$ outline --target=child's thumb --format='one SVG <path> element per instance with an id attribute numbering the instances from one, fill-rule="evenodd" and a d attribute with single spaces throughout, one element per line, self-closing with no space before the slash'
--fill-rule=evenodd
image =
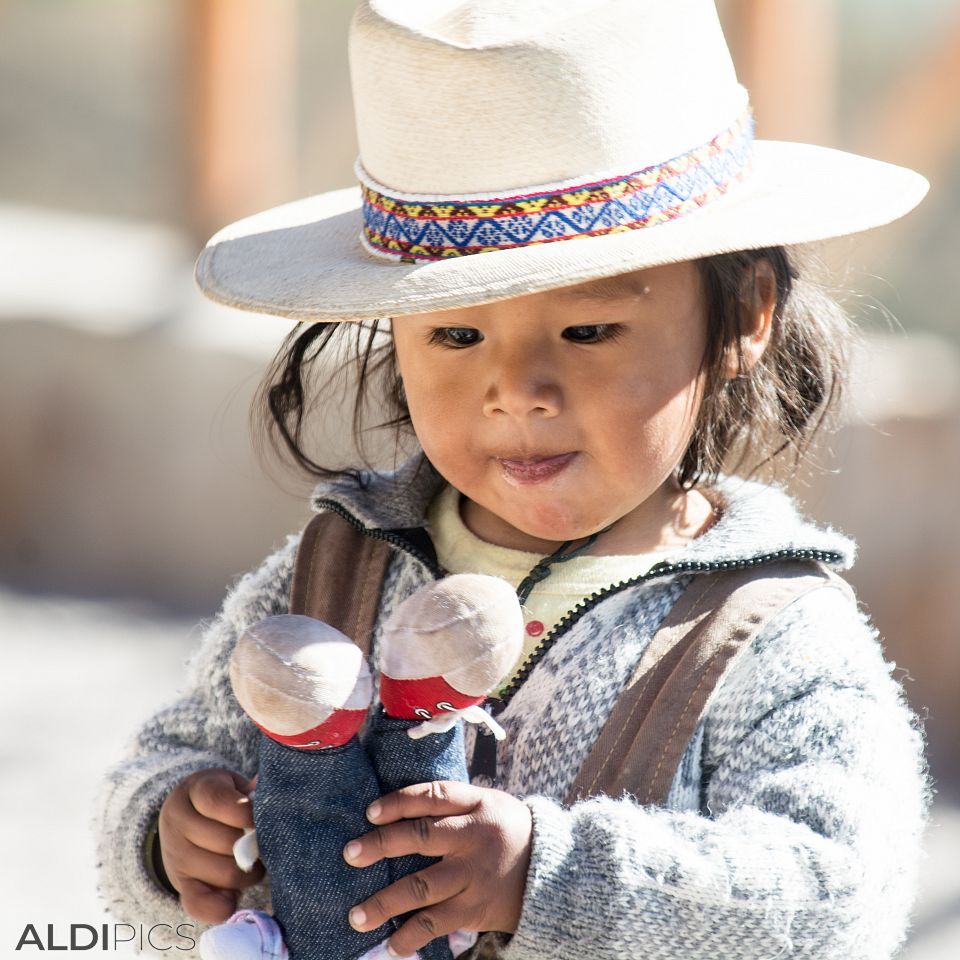
<path id="1" fill-rule="evenodd" d="M 193 805 L 197 812 L 206 817 L 242 829 L 253 826 L 252 806 L 247 779 L 235 772 L 223 770 L 215 772 L 203 785 L 202 789 L 198 788 L 190 794 Z"/>
<path id="2" fill-rule="evenodd" d="M 249 797 L 252 793 L 256 783 L 257 775 L 249 779 L 235 772 L 231 772 L 233 784 L 236 790 L 245 797 Z"/>
<path id="3" fill-rule="evenodd" d="M 183 878 L 180 889 L 181 903 L 188 914 L 204 923 L 223 923 L 236 909 L 239 895 L 234 891 L 221 889 L 194 878 Z"/>

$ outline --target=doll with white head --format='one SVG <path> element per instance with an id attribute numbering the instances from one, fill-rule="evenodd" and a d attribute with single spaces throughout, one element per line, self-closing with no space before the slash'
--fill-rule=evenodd
<path id="1" fill-rule="evenodd" d="M 270 874 L 275 919 L 256 911 L 240 911 L 228 923 L 205 932 L 200 943 L 203 960 L 248 960 L 289 955 L 292 960 L 370 960 L 387 955 L 383 943 L 391 927 L 359 933 L 346 920 L 351 905 L 434 860 L 417 856 L 398 858 L 358 872 L 343 861 L 342 850 L 364 827 L 366 808 L 383 793 L 426 780 L 467 780 L 460 719 L 486 724 L 501 738 L 501 728 L 479 705 L 519 657 L 523 621 L 515 591 L 501 578 L 459 573 L 414 592 L 385 620 L 380 639 L 379 705 L 363 743 L 357 736 L 373 701 L 373 682 L 366 659 L 354 641 L 326 623 L 301 615 L 277 615 L 253 624 L 238 640 L 229 667 L 236 700 L 263 733 L 254 804 L 255 833 L 250 831 L 234 845 L 238 864 L 249 870 L 259 856 Z M 448 960 L 473 943 L 476 934 L 458 931 L 423 948 L 422 957 Z"/>

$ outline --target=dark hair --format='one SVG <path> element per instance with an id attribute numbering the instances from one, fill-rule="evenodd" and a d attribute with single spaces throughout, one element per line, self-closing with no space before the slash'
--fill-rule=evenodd
<path id="1" fill-rule="evenodd" d="M 813 258 L 780 246 L 711 256 L 698 261 L 707 312 L 708 340 L 702 367 L 705 374 L 703 397 L 694 430 L 676 475 L 684 488 L 714 480 L 721 469 L 750 476 L 786 453 L 791 477 L 808 455 L 816 436 L 839 411 L 853 331 L 845 312 L 823 284 L 808 276 L 814 272 Z M 740 347 L 744 321 L 751 314 L 756 285 L 756 264 L 763 259 L 771 266 L 776 287 L 776 304 L 769 343 L 755 367 L 745 371 Z M 733 379 L 722 376 L 724 352 L 732 348 L 737 352 L 739 374 Z"/>
<path id="2" fill-rule="evenodd" d="M 797 252 L 777 247 L 714 255 L 697 261 L 707 312 L 707 344 L 701 368 L 704 374 L 703 395 L 692 436 L 675 474 L 684 489 L 714 481 L 721 470 L 750 476 L 782 454 L 793 454 L 790 475 L 794 474 L 826 420 L 838 407 L 851 330 L 844 311 L 822 284 L 801 275 Z M 251 411 L 255 435 L 266 433 L 273 448 L 315 478 L 351 476 L 360 481 L 360 468 L 324 466 L 306 452 L 304 428 L 308 413 L 315 409 L 325 388 L 335 387 L 352 365 L 356 364 L 352 427 L 357 449 L 366 467 L 374 470 L 363 440 L 370 429 L 393 428 L 394 449 L 413 431 L 391 340 L 378 320 L 365 323 L 300 323 L 287 335 L 257 392 Z M 756 266 L 761 259 L 770 263 L 776 286 L 776 304 L 770 340 L 759 362 L 745 370 L 739 342 L 755 296 Z M 328 359 L 338 346 L 345 349 L 343 362 L 329 373 L 325 382 L 311 383 L 318 358 Z M 364 426 L 365 409 L 379 391 L 373 386 L 377 378 L 387 419 L 371 427 Z M 724 357 L 731 349 L 737 352 L 741 372 L 733 379 L 724 376 Z"/>

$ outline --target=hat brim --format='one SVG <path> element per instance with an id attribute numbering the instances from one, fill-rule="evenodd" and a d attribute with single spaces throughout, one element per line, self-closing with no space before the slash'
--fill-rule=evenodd
<path id="1" fill-rule="evenodd" d="M 337 190 L 288 203 L 240 220 L 216 233 L 201 254 L 196 267 L 197 283 L 210 299 L 241 309 L 307 321 L 358 321 L 476 305 L 634 270 L 737 250 L 806 243 L 855 233 L 896 220 L 917 205 L 930 187 L 925 178 L 912 170 L 841 151 L 807 144 L 757 140 L 751 174 L 727 194 L 692 213 L 659 225 L 601 236 L 576 238 L 414 264 L 391 261 L 368 252 L 361 244 L 360 187 Z"/>

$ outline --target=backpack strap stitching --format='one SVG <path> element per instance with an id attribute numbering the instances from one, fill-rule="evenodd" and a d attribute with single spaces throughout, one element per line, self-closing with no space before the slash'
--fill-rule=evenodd
<path id="1" fill-rule="evenodd" d="M 369 577 L 364 577 L 360 597 L 360 601 L 354 608 L 353 632 L 351 635 L 356 639 L 360 634 L 360 624 L 364 611 L 368 609 L 368 604 L 375 599 L 371 594 L 371 590 L 375 588 L 378 598 L 382 587 L 382 580 L 374 584 Z M 370 562 L 373 550 L 365 548 L 364 553 L 368 555 L 364 557 L 365 562 Z M 367 656 L 372 648 L 372 634 L 366 638 L 367 642 Z M 371 631 L 375 629 L 376 619 L 374 614 L 374 621 L 370 626 Z M 363 545 L 369 548 L 369 542 Z"/>
<path id="2" fill-rule="evenodd" d="M 310 522 L 314 534 L 310 548 L 310 557 L 306 581 L 307 587 L 304 598 L 304 603 L 305 609 L 308 605 L 309 599 L 313 588 L 318 548 L 320 537 L 316 535 L 319 524 L 318 520 L 315 519 Z"/>
<path id="3" fill-rule="evenodd" d="M 696 687 L 691 693 L 679 716 L 673 729 L 662 749 L 644 799 L 645 804 L 651 802 L 662 766 L 676 738 L 677 732 L 681 727 L 691 705 L 705 683 L 714 679 L 713 669 L 708 669 L 704 673 Z M 714 654 L 710 660 L 710 668 L 716 663 L 718 654 Z"/>
<path id="4" fill-rule="evenodd" d="M 632 721 L 638 710 L 644 705 L 644 695 L 649 685 L 658 674 L 654 669 L 649 669 L 641 687 L 636 693 L 627 723 L 620 726 L 618 734 L 596 771 L 587 788 L 588 792 L 592 791 L 612 756 L 617 750 L 622 740 L 632 728 Z M 705 581 L 695 582 L 687 587 L 685 592 L 692 590 L 696 592 L 692 603 L 684 603 L 684 607 L 689 606 L 693 612 L 704 599 L 717 588 L 716 576 Z M 628 683 L 627 690 L 631 687 L 644 667 L 642 662 L 636 669 L 634 675 Z M 664 621 L 672 615 L 669 611 Z M 681 603 L 682 596 L 676 603 Z"/>
<path id="5" fill-rule="evenodd" d="M 711 654 L 699 682 L 688 698 L 671 733 L 664 744 L 645 797 L 645 802 L 650 802 L 657 785 L 660 771 L 692 704 L 705 684 L 709 683 L 716 685 L 725 669 L 737 658 L 736 654 L 717 668 L 718 661 L 723 657 L 725 652 L 721 647 Z M 801 592 L 791 597 L 785 605 L 777 607 L 769 618 L 765 618 L 757 625 L 761 629 L 767 625 L 771 620 L 797 601 L 815 591 L 826 588 L 836 588 L 849 594 L 849 587 L 837 576 L 813 584 Z M 752 632 L 738 653 L 749 646 L 749 642 L 755 637 L 759 630 Z"/>
<path id="6" fill-rule="evenodd" d="M 627 791 L 654 803 L 664 803 L 673 781 L 668 766 L 682 761 L 683 747 L 704 712 L 721 680 L 737 656 L 772 619 L 799 597 L 822 586 L 836 586 L 856 603 L 849 585 L 820 562 L 801 566 L 787 561 L 761 568 L 724 571 L 695 578 L 675 602 L 650 641 L 566 794 L 566 806 L 601 792 L 611 796 Z"/>

